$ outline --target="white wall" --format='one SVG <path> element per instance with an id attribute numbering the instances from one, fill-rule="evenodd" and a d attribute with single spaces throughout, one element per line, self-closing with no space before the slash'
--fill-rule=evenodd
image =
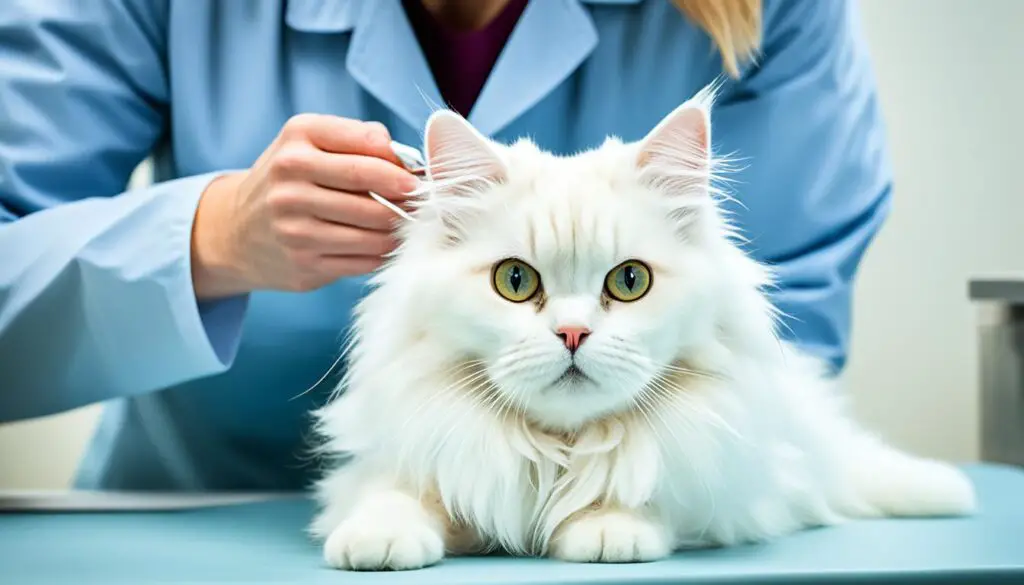
<path id="1" fill-rule="evenodd" d="M 881 96 L 888 123 L 896 174 L 895 212 L 867 256 L 856 295 L 853 352 L 849 379 L 859 413 L 899 445 L 946 458 L 974 459 L 978 452 L 978 407 L 975 311 L 967 300 L 966 282 L 971 275 L 1024 269 L 1024 180 L 1020 172 L 1020 137 L 1024 135 L 1024 82 L 1020 73 L 1024 68 L 1024 3 L 1016 0 L 862 0 L 862 11 L 877 70 Z"/>
<path id="2" fill-rule="evenodd" d="M 1024 61 L 1024 0 L 861 0 L 864 20 L 877 68 L 882 100 L 888 121 L 897 181 L 894 214 L 866 258 L 857 291 L 853 349 L 848 378 L 858 413 L 895 443 L 931 455 L 964 461 L 977 458 L 977 397 L 974 313 L 966 298 L 966 279 L 974 273 L 1024 269 L 1024 230 L 1019 229 L 1024 212 L 1024 183 L 1015 154 L 1020 152 L 1019 139 L 1024 133 L 1022 65 Z M 48 419 L 0 427 L 0 487 L 61 487 L 66 485 L 93 425 L 97 410 L 93 408 Z"/>

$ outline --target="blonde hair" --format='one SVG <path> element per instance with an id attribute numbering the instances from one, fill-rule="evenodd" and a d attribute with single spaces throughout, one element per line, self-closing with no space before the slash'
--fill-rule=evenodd
<path id="1" fill-rule="evenodd" d="M 762 37 L 762 0 L 672 0 L 673 4 L 692 22 L 705 31 L 712 39 L 721 55 L 724 68 L 732 77 L 738 77 L 740 64 L 753 58 L 760 48 Z"/>

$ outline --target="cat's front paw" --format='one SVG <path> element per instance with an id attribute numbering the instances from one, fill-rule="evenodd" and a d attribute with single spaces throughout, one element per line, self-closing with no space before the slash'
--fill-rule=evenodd
<path id="1" fill-rule="evenodd" d="M 444 543 L 441 535 L 431 526 L 411 518 L 365 518 L 354 517 L 345 521 L 331 533 L 324 544 L 323 553 L 325 561 L 331 566 L 338 569 L 370 571 L 381 570 L 411 570 L 430 566 L 440 561 L 444 554 Z"/>
<path id="2" fill-rule="evenodd" d="M 552 543 L 551 556 L 562 560 L 576 562 L 628 563 L 654 561 L 668 556 L 671 551 L 664 531 L 657 525 L 635 514 L 621 511 L 594 511 L 570 521 L 557 533 Z"/>

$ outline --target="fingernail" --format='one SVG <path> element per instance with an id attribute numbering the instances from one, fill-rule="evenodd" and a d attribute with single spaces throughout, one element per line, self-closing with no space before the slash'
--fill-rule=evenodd
<path id="1" fill-rule="evenodd" d="M 409 194 L 419 188 L 420 184 L 420 179 L 413 175 L 408 175 L 402 179 L 401 185 L 402 193 L 405 194 Z"/>

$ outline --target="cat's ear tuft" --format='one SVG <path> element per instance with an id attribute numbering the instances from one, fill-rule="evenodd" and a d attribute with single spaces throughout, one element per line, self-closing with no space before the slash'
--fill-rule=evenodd
<path id="1" fill-rule="evenodd" d="M 430 195 L 424 200 L 425 206 L 432 210 L 436 222 L 429 222 L 440 228 L 441 237 L 446 245 L 457 245 L 466 239 L 467 230 L 473 223 L 487 198 L 479 196 L 496 184 L 505 182 L 507 178 L 507 167 L 498 146 L 481 134 L 460 115 L 452 111 L 442 110 L 431 115 L 426 124 L 423 149 L 426 157 L 426 187 Z"/>
<path id="2" fill-rule="evenodd" d="M 656 187 L 664 190 L 670 195 L 707 195 L 711 177 L 711 137 L 710 110 L 708 100 L 701 95 L 683 104 L 665 117 L 640 143 L 636 163 L 642 174 Z"/>
<path id="3" fill-rule="evenodd" d="M 492 143 L 459 114 L 445 109 L 431 115 L 426 124 L 424 150 L 426 155 L 427 177 L 438 194 L 472 195 L 489 184 L 503 182 L 506 178 L 507 169 L 501 155 Z"/>

